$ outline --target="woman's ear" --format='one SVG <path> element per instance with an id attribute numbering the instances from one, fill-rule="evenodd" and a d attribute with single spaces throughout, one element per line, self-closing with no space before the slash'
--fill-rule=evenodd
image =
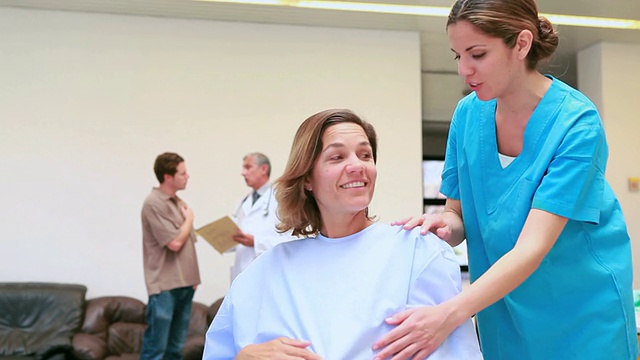
<path id="1" fill-rule="evenodd" d="M 533 38 L 533 34 L 528 30 L 522 30 L 518 35 L 516 41 L 515 48 L 517 52 L 518 60 L 522 60 L 526 59 L 529 53 L 532 46 Z"/>

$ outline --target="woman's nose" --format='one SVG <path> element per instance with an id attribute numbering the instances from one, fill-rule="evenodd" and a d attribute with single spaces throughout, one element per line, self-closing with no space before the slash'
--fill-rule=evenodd
<path id="1" fill-rule="evenodd" d="M 347 172 L 351 172 L 349 173 L 356 172 L 360 172 L 364 171 L 365 167 L 363 163 L 360 161 L 353 161 L 347 165 Z"/>

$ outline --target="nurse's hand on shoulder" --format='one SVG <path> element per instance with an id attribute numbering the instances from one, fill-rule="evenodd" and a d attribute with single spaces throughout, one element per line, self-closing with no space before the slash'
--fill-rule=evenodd
<path id="1" fill-rule="evenodd" d="M 382 349 L 373 360 L 391 359 L 389 360 L 421 359 L 425 359 L 436 350 L 456 327 L 447 317 L 446 313 L 440 305 L 434 306 L 424 306 L 410 309 L 400 312 L 385 320 L 389 325 L 399 325 L 373 344 L 372 348 L 375 350 Z"/>
<path id="2" fill-rule="evenodd" d="M 450 239 L 452 234 L 451 228 L 445 220 L 443 214 L 428 214 L 426 213 L 417 217 L 410 217 L 392 222 L 391 225 L 402 225 L 405 230 L 409 230 L 419 226 L 421 227 L 421 234 L 425 235 L 430 231 L 432 232 L 440 238 L 446 241 Z"/>
<path id="3" fill-rule="evenodd" d="M 234 360 L 323 360 L 320 356 L 306 349 L 311 343 L 308 341 L 297 340 L 284 337 L 281 337 L 264 343 L 248 345 L 241 350 Z"/>

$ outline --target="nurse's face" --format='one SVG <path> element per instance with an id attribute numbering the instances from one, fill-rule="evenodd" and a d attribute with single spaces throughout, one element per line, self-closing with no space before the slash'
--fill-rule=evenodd
<path id="1" fill-rule="evenodd" d="M 525 64 L 517 59 L 515 47 L 511 50 L 505 45 L 502 39 L 489 36 L 467 21 L 459 21 L 448 26 L 447 33 L 451 48 L 458 63 L 458 74 L 464 78 L 466 84 L 475 92 L 479 99 L 486 101 L 495 98 L 501 97 L 510 92 L 513 87 L 519 85 L 516 72 L 524 69 Z"/>
<path id="2" fill-rule="evenodd" d="M 370 203 L 373 196 L 377 172 L 370 143 L 362 127 L 353 123 L 339 123 L 326 129 L 322 137 L 323 149 L 315 161 L 311 176 L 306 182 L 305 187 L 312 192 L 317 203 L 322 217 L 351 215 L 366 209 Z"/>

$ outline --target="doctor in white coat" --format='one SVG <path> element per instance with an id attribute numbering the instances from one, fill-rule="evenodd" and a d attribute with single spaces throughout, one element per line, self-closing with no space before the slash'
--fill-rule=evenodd
<path id="1" fill-rule="evenodd" d="M 238 244 L 235 248 L 235 262 L 231 269 L 231 281 L 251 263 L 257 256 L 281 242 L 297 239 L 288 233 L 283 234 L 276 231 L 276 226 L 279 222 L 277 215 L 277 202 L 274 196 L 272 186 L 269 180 L 271 169 L 270 161 L 264 154 L 256 152 L 246 155 L 243 159 L 242 175 L 246 183 L 252 190 L 248 195 L 244 197 L 236 207 L 234 216 L 240 230 L 233 238 Z"/>

